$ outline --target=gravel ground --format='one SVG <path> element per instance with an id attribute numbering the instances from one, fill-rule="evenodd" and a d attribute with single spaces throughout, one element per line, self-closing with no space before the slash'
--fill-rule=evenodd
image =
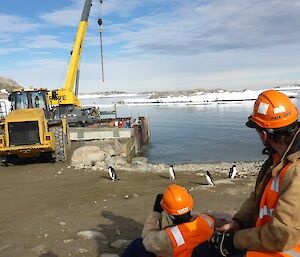
<path id="1" fill-rule="evenodd" d="M 156 194 L 162 192 L 170 183 L 176 183 L 189 189 L 195 201 L 194 212 L 221 211 L 230 214 L 234 213 L 254 187 L 255 178 L 261 163 L 236 163 L 240 175 L 233 180 L 228 179 L 228 173 L 231 163 L 193 164 L 175 165 L 176 175 L 175 181 L 169 181 L 166 165 L 155 165 L 156 171 L 127 171 L 117 170 L 119 180 L 113 182 L 109 180 L 106 171 L 80 170 L 74 168 L 67 164 L 38 163 L 4 167 L 0 167 L 0 178 L 1 182 L 0 193 L 0 257 L 21 257 L 37 256 L 41 257 L 94 256 L 119 256 L 128 242 L 141 234 L 144 222 L 153 204 Z M 216 182 L 214 187 L 208 186 L 204 175 L 207 170 L 211 172 Z"/>

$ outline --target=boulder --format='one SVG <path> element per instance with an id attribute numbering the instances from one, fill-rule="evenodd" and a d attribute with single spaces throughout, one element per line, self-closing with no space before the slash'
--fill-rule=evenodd
<path id="1" fill-rule="evenodd" d="M 130 162 L 135 163 L 139 163 L 137 164 L 142 163 L 147 163 L 148 161 L 149 160 L 145 157 L 136 157 L 132 158 L 132 161 Z"/>
<path id="2" fill-rule="evenodd" d="M 112 146 L 115 153 L 115 155 L 119 155 L 123 152 L 122 149 L 121 143 L 117 140 L 115 140 Z"/>
<path id="3" fill-rule="evenodd" d="M 94 166 L 99 162 L 100 162 L 104 161 L 105 157 L 105 153 L 97 146 L 82 146 L 74 151 L 71 160 L 72 166 L 82 168 L 86 167 L 90 167 Z"/>
<path id="4" fill-rule="evenodd" d="M 121 167 L 127 166 L 127 163 L 126 158 L 120 156 L 116 156 L 115 159 L 115 166 L 120 168 Z"/>
<path id="5" fill-rule="evenodd" d="M 108 166 L 117 167 L 119 168 L 127 165 L 127 162 L 125 158 L 120 156 L 112 156 L 114 157 L 107 156 L 105 159 L 105 164 Z"/>
<path id="6" fill-rule="evenodd" d="M 107 168 L 107 163 L 106 165 L 105 161 L 101 161 L 103 162 L 98 162 L 95 164 L 96 165 L 92 167 L 92 170 L 106 170 Z"/>
<path id="7" fill-rule="evenodd" d="M 116 155 L 115 149 L 114 151 L 112 144 L 111 146 L 111 143 L 106 143 L 108 144 L 104 144 L 100 146 L 100 149 L 106 153 L 108 155 L 106 156 L 111 156 Z"/>
<path id="8" fill-rule="evenodd" d="M 115 158 L 113 157 L 107 156 L 105 159 L 105 164 L 108 166 L 110 166 L 114 167 L 115 162 Z"/>

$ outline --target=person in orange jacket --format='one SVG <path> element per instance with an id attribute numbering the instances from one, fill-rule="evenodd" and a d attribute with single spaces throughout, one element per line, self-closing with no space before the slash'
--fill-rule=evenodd
<path id="1" fill-rule="evenodd" d="M 173 183 L 165 190 L 164 194 L 158 194 L 154 204 L 153 211 L 149 215 L 143 229 L 142 237 L 135 240 L 130 244 L 121 257 L 151 257 L 155 256 L 168 257 L 184 257 L 191 256 L 194 247 L 203 242 L 209 240 L 214 230 L 214 220 L 209 216 L 202 214 L 197 216 L 190 214 L 194 204 L 192 196 L 188 193 L 186 189 Z M 162 214 L 163 210 L 173 223 L 173 224 L 164 228 L 161 227 L 162 221 Z"/>
<path id="2" fill-rule="evenodd" d="M 262 142 L 266 148 L 269 158 L 263 165 L 259 173 L 256 183 L 255 189 L 241 207 L 239 211 L 234 215 L 232 221 L 216 229 L 217 231 L 212 238 L 211 244 L 218 249 L 221 256 L 271 257 L 300 257 L 300 251 L 300 142 L 300 132 L 298 120 L 298 110 L 289 97 L 282 93 L 274 90 L 267 90 L 259 95 L 254 105 L 253 113 L 248 119 L 247 126 L 251 128 L 255 128 Z M 201 256 L 201 253 L 192 256 Z"/>

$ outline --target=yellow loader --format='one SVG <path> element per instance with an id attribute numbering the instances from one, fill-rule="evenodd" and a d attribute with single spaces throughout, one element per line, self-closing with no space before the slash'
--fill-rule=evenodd
<path id="1" fill-rule="evenodd" d="M 67 151 L 70 144 L 67 119 L 59 117 L 55 117 L 53 111 L 49 108 L 48 101 L 48 89 L 30 89 L 28 90 L 17 90 L 12 92 L 9 97 L 11 104 L 11 110 L 2 123 L 0 123 L 0 159 L 3 164 L 14 163 L 20 158 L 38 157 L 44 155 L 51 157 L 53 161 L 58 162 L 66 161 L 67 155 Z"/>

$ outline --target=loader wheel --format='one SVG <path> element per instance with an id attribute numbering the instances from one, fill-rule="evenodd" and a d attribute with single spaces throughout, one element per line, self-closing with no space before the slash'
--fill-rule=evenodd
<path id="1" fill-rule="evenodd" d="M 7 167 L 8 166 L 8 162 L 6 157 L 4 157 L 0 156 L 0 166 L 4 166 Z"/>
<path id="2" fill-rule="evenodd" d="M 65 136 L 63 132 L 63 128 L 61 127 L 54 127 L 50 128 L 50 131 L 54 133 L 55 139 L 56 148 L 54 153 L 52 153 L 52 157 L 54 162 L 64 162 L 67 158 L 67 153 L 66 140 Z"/>

